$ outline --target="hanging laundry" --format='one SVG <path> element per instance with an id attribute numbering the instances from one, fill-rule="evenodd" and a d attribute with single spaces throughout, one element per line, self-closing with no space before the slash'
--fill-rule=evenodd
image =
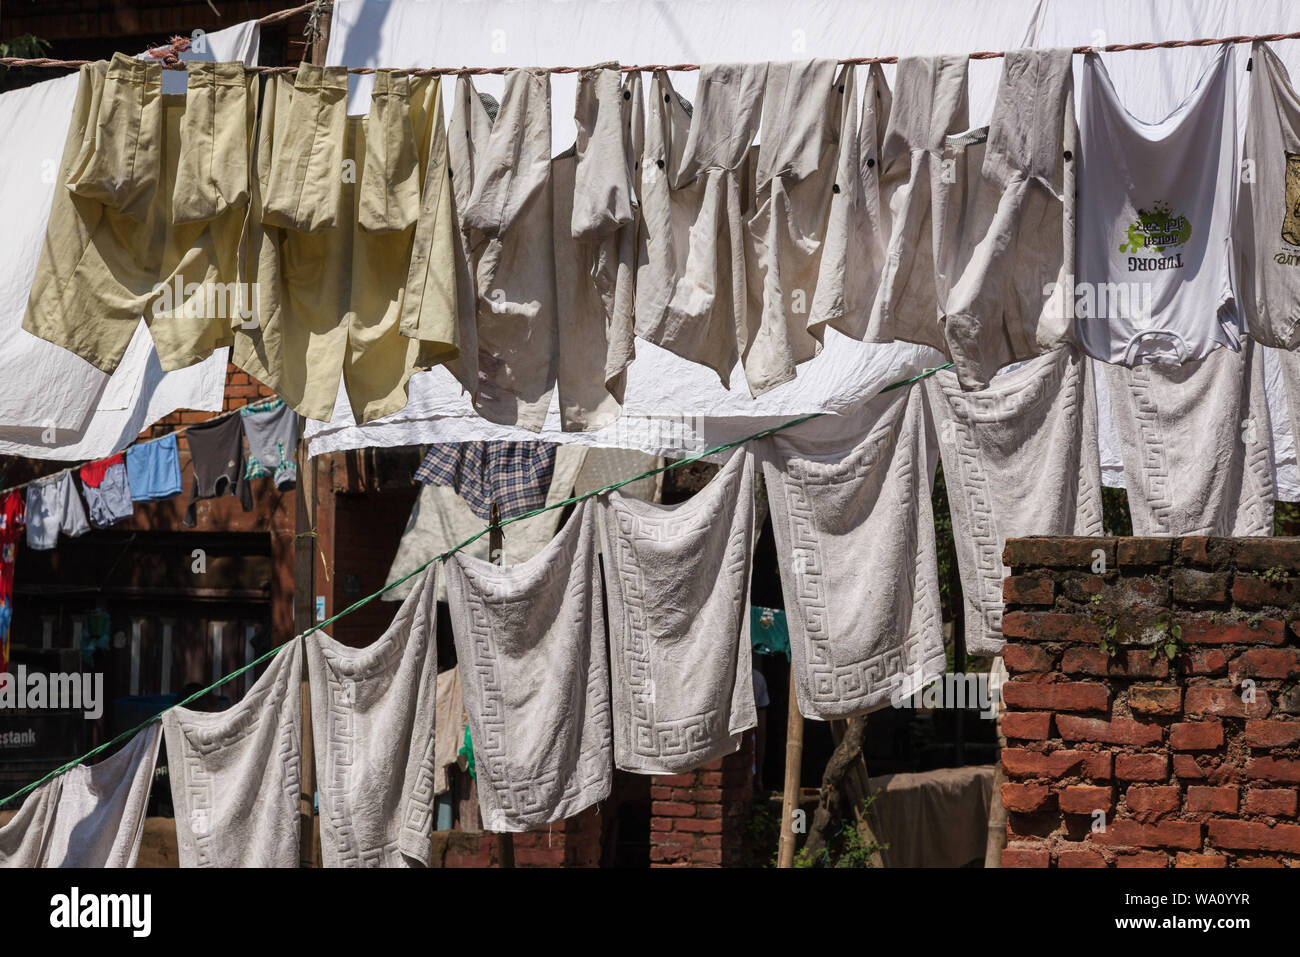
<path id="1" fill-rule="evenodd" d="M 133 516 L 134 509 L 124 455 L 119 454 L 81 466 L 79 473 L 91 523 L 97 528 L 104 528 Z"/>
<path id="2" fill-rule="evenodd" d="M 156 440 L 140 443 L 127 448 L 124 453 L 128 483 L 133 501 L 162 501 L 181 494 L 183 488 L 176 434 L 172 433 Z"/>
<path id="3" fill-rule="evenodd" d="M 58 178 L 68 188 L 56 190 L 45 242 L 23 325 L 27 332 L 69 349 L 103 372 L 112 373 L 121 361 L 143 316 L 165 372 L 198 363 L 232 341 L 232 323 L 247 316 L 248 301 L 239 288 L 238 264 L 249 198 L 248 173 L 256 114 L 256 78 L 239 63 L 190 63 L 185 97 L 162 96 L 162 65 L 118 55 L 81 68 L 79 89 Z"/>
<path id="4" fill-rule="evenodd" d="M 755 211 L 746 218 L 744 230 L 748 293 L 745 372 L 755 396 L 796 377 L 796 365 L 813 357 L 821 344 L 809 331 L 809 308 L 815 297 L 821 258 L 825 247 L 833 197 L 840 190 L 838 160 L 842 145 L 855 134 L 850 108 L 856 83 L 853 66 L 838 67 L 833 59 L 768 64 L 763 101 L 762 139 L 757 151 Z"/>
<path id="5" fill-rule="evenodd" d="M 650 95 L 641 165 L 641 227 L 638 233 L 635 335 L 712 370 L 727 387 L 735 362 L 748 352 L 747 290 L 741 191 L 742 167 L 759 127 L 768 64 L 745 64 L 705 64 L 701 68 L 696 102 L 692 110 L 677 94 L 666 71 L 656 71 Z M 749 388 L 757 395 L 776 384 L 758 375 Z"/>
<path id="6" fill-rule="evenodd" d="M 478 413 L 487 420 L 538 432 L 543 427 L 557 373 L 557 316 L 550 139 L 550 80 L 544 70 L 511 70 L 506 72 L 504 93 L 500 104 L 479 94 L 469 76 L 459 76 L 448 136 L 454 205 L 458 218 L 458 298 L 461 326 L 475 329 L 476 350 L 462 349 L 458 360 L 448 365 L 471 397 Z"/>
<path id="7" fill-rule="evenodd" d="M 751 649 L 754 654 L 765 655 L 781 655 L 790 661 L 790 652 L 788 620 L 784 610 L 751 605 Z"/>
<path id="8" fill-rule="evenodd" d="M 10 628 L 12 620 L 14 575 L 17 546 L 21 538 L 24 526 L 24 498 L 19 492 L 14 491 L 7 494 L 0 506 L 0 676 L 9 671 L 10 651 Z"/>
<path id="9" fill-rule="evenodd" d="M 324 867 L 381 867 L 430 866 L 434 818 L 436 654 L 435 566 L 428 567 L 384 634 L 363 649 L 346 646 L 319 631 L 305 637 L 306 659 L 311 691 L 312 732 L 319 794 L 321 844 Z"/>
<path id="10" fill-rule="evenodd" d="M 1096 359 L 1130 365 L 1146 360 L 1182 362 L 1202 358 L 1219 346 L 1240 347 L 1239 307 L 1233 285 L 1233 214 L 1237 180 L 1235 92 L 1231 45 L 1225 43 L 1183 103 L 1158 123 L 1140 122 L 1121 103 L 1100 56 L 1090 52 L 1084 59 L 1080 104 L 1081 146 L 1077 248 L 1079 290 L 1074 297 L 1082 346 Z"/>
<path id="11" fill-rule="evenodd" d="M 130 868 L 136 865 L 161 736 L 161 728 L 155 723 L 137 734 L 115 754 L 93 766 L 77 765 L 31 792 L 12 820 L 0 829 L 0 867 Z"/>
<path id="12" fill-rule="evenodd" d="M 542 507 L 546 502 L 556 458 L 555 444 L 534 441 L 516 442 L 493 441 L 434 445 L 429 449 L 414 476 L 418 482 L 452 488 L 477 516 L 488 522 L 491 517 L 491 505 L 497 504 L 500 520 L 514 518 Z"/>
<path id="13" fill-rule="evenodd" d="M 870 64 L 858 118 L 856 82 L 844 82 L 845 114 L 840 126 L 836 172 L 822 255 L 808 319 L 808 332 L 821 342 L 828 326 L 857 340 L 866 337 L 871 312 L 885 265 L 888 240 L 888 208 L 882 201 L 880 182 L 883 142 L 893 99 L 880 64 Z M 850 125 L 857 119 L 856 132 Z"/>
<path id="14" fill-rule="evenodd" d="M 626 382 L 625 371 L 634 354 L 634 284 L 639 201 L 636 191 L 644 123 L 640 73 L 632 72 L 621 82 L 617 63 L 579 72 L 575 113 L 579 133 L 575 147 L 556 158 L 552 164 L 557 307 L 559 316 L 557 382 L 562 426 L 567 432 L 599 429 L 620 417 Z"/>
<path id="15" fill-rule="evenodd" d="M 1250 94 L 1242 168 L 1251 175 L 1242 177 L 1235 239 L 1241 262 L 1239 273 L 1241 304 L 1249 334 L 1262 344 L 1289 350 L 1300 347 L 1300 96 L 1292 86 L 1284 64 L 1266 43 L 1258 41 L 1252 45 Z"/>
<path id="16" fill-rule="evenodd" d="M 909 341 L 947 352 L 937 292 L 937 261 L 942 211 L 943 179 L 955 176 L 955 169 L 944 167 L 946 138 L 968 131 L 967 57 L 962 54 L 932 57 L 903 57 L 898 63 L 893 97 L 880 155 L 879 187 L 889 231 L 884 267 L 864 337 L 871 342 Z"/>
<path id="17" fill-rule="evenodd" d="M 460 750 L 467 725 L 459 667 L 457 666 L 440 673 L 437 678 L 436 694 L 434 793 L 440 795 L 450 791 L 450 782 L 447 769 L 458 764 Z"/>
<path id="18" fill-rule="evenodd" d="M 940 371 L 925 380 L 927 399 L 937 429 L 965 607 L 966 649 L 973 655 L 999 654 L 1003 643 L 1001 623 L 1003 580 L 1009 572 L 1001 561 L 1006 538 L 1032 536 L 1098 536 L 1103 533 L 1097 436 L 1096 399 L 1089 359 L 1070 347 L 1028 361 L 995 377 L 987 391 L 963 391 L 953 371 Z"/>
<path id="19" fill-rule="evenodd" d="M 191 456 L 193 473 L 191 499 L 183 518 L 183 525 L 194 528 L 197 524 L 197 503 L 201 500 L 216 498 L 228 494 L 238 497 L 244 511 L 250 511 L 253 506 L 252 493 L 245 476 L 243 441 L 243 431 L 239 416 L 230 415 L 188 427 L 186 434 Z"/>
<path id="20" fill-rule="evenodd" d="M 946 350 L 963 389 L 985 389 L 1000 367 L 1056 349 L 1074 341 L 1073 286 L 1075 230 L 1075 159 L 1079 150 L 1073 103 L 1072 49 L 1020 50 L 1006 52 L 990 127 L 946 138 L 941 163 L 952 175 L 941 176 L 935 188 L 936 277 Z"/>
<path id="21" fill-rule="evenodd" d="M 1241 351 L 1221 350 L 1182 365 L 1144 364 L 1132 368 L 1105 365 L 1112 417 L 1119 438 L 1134 534 L 1141 536 L 1213 535 L 1225 536 L 1264 536 L 1272 534 L 1274 497 L 1270 430 L 1259 347 L 1246 340 Z"/>
<path id="22" fill-rule="evenodd" d="M 604 645 L 604 618 L 600 569 L 597 559 L 594 502 L 581 502 L 554 540 L 528 562 L 504 567 L 454 552 L 447 560 L 448 593 L 465 705 L 471 731 L 481 817 L 487 831 L 523 832 L 571 817 L 608 796 L 611 788 L 609 681 Z"/>
<path id="23" fill-rule="evenodd" d="M 238 703 L 223 712 L 203 712 L 175 706 L 163 714 L 162 725 L 166 743 L 180 867 L 299 867 L 300 842 L 302 641 L 296 639 L 271 659 L 264 673 Z"/>
<path id="24" fill-rule="evenodd" d="M 879 396 L 839 417 L 823 417 L 763 439 L 760 447 L 788 621 L 795 690 L 800 712 L 806 717 L 828 721 L 865 713 L 910 697 L 946 670 L 933 516 L 931 510 L 931 478 L 938 451 L 928 444 L 924 389 L 917 384 Z"/>
<path id="25" fill-rule="evenodd" d="M 28 546 L 35 550 L 50 550 L 57 546 L 60 530 L 66 536 L 76 538 L 88 532 L 90 528 L 84 506 L 69 472 L 64 472 L 48 480 L 38 480 L 28 486 L 25 508 Z"/>
<path id="26" fill-rule="evenodd" d="M 739 749 L 744 732 L 757 724 L 752 681 L 749 596 L 754 532 L 754 463 L 744 448 L 737 450 L 706 487 L 687 502 L 669 507 L 623 497 L 616 490 L 601 497 L 600 522 L 609 604 L 616 765 L 623 770 L 652 774 L 684 773 Z"/>
<path id="27" fill-rule="evenodd" d="M 245 474 L 245 480 L 271 476 L 277 489 L 285 490 L 295 486 L 297 477 L 296 452 L 298 437 L 298 426 L 296 414 L 281 399 L 271 399 L 245 406 L 239 412 L 249 451 Z"/>
<path id="28" fill-rule="evenodd" d="M 361 423 L 401 409 L 407 402 L 407 382 L 420 361 L 437 362 L 456 354 L 459 344 L 453 303 L 429 276 L 448 265 L 451 238 L 449 221 L 438 219 L 437 195 L 446 176 L 446 152 L 439 78 L 377 73 L 368 116 L 346 116 L 347 70 L 302 64 L 295 79 L 270 76 L 263 96 L 250 231 L 250 270 L 256 282 L 256 317 L 236 329 L 233 362 L 275 391 L 296 413 L 329 421 L 342 379 L 354 421 Z M 414 238 L 422 211 L 427 215 L 419 231 L 421 262 L 411 266 Z M 404 313 L 408 288 L 420 302 Z"/>

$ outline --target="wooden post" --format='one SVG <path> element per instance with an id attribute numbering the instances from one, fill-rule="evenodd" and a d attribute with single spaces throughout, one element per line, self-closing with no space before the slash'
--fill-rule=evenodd
<path id="1" fill-rule="evenodd" d="M 503 542 L 503 532 L 500 522 L 500 514 L 498 504 L 494 501 L 490 507 L 489 530 L 489 561 L 499 565 L 504 565 Z M 509 833 L 499 833 L 497 837 L 500 854 L 500 868 L 515 868 L 515 860 L 513 834 Z"/>
<path id="2" fill-rule="evenodd" d="M 297 446 L 298 478 L 295 495 L 294 584 L 294 634 L 301 635 L 314 624 L 314 595 L 316 540 L 314 535 L 316 484 L 316 462 L 308 457 L 308 442 L 302 437 Z M 304 667 L 301 685 L 301 712 L 300 864 L 304 867 L 315 867 L 315 836 L 316 820 L 314 809 L 316 787 L 309 684 Z M 298 416 L 299 435 L 303 435 L 304 419 Z"/>
<path id="3" fill-rule="evenodd" d="M 797 806 L 800 787 L 803 744 L 804 720 L 798 709 L 793 669 L 791 668 L 788 701 L 787 730 L 781 828 L 778 851 L 778 868 L 792 868 L 795 850 L 794 816 Z"/>

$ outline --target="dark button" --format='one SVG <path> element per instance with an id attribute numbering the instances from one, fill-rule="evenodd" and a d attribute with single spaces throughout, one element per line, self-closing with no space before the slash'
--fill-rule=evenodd
<path id="1" fill-rule="evenodd" d="M 833 187 L 833 193 L 837 194 L 840 193 L 840 188 L 838 184 L 834 184 Z"/>
<path id="2" fill-rule="evenodd" d="M 1067 163 L 1072 160 L 1072 151 L 1067 150 L 1063 154 L 1064 159 Z"/>
<path id="3" fill-rule="evenodd" d="M 623 97 L 625 100 L 629 100 L 631 95 L 630 92 L 625 90 L 623 93 Z"/>
<path id="4" fill-rule="evenodd" d="M 658 163 L 657 164 L 658 168 L 663 169 L 665 165 L 664 161 L 661 159 L 656 162 Z"/>
<path id="5" fill-rule="evenodd" d="M 838 92 L 842 95 L 845 91 L 845 85 L 842 84 L 838 86 Z"/>
<path id="6" fill-rule="evenodd" d="M 867 168 L 873 168 L 875 164 L 874 158 L 868 158 L 867 163 Z"/>
<path id="7" fill-rule="evenodd" d="M 664 100 L 666 103 L 671 102 L 671 100 L 670 95 L 666 94 L 665 93 Z"/>

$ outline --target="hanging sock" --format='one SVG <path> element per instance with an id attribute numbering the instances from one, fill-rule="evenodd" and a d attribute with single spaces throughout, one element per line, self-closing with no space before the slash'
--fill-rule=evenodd
<path id="1" fill-rule="evenodd" d="M 290 647 L 276 654 L 254 686 L 229 710 L 205 713 L 178 706 L 165 712 L 161 721 L 165 737 L 181 867 L 299 867 L 300 844 L 301 738 L 300 734 L 302 662 L 301 641 L 295 639 Z"/>
<path id="2" fill-rule="evenodd" d="M 1095 392 L 1089 360 L 1075 349 L 1066 348 L 1031 360 L 996 377 L 986 391 L 963 391 L 953 371 L 938 371 L 925 381 L 927 400 L 937 430 L 965 608 L 966 648 L 971 655 L 999 654 L 1002 647 L 1002 588 L 1008 570 L 1001 561 L 1006 539 L 1030 536 L 1098 536 L 1103 533 Z"/>
<path id="3" fill-rule="evenodd" d="M 312 727 L 319 796 L 322 853 L 324 867 L 382 867 L 429 866 L 432 856 L 431 836 L 434 822 L 434 760 L 437 675 L 435 565 L 417 577 L 416 587 L 400 607 L 390 626 L 375 642 L 363 648 L 347 647 L 320 631 L 304 637 L 311 694 Z"/>
<path id="4" fill-rule="evenodd" d="M 156 723 L 134 736 L 120 751 L 93 766 L 77 765 L 31 792 L 13 819 L 0 830 L 0 867 L 130 868 L 136 865 L 162 731 Z"/>
<path id="5" fill-rule="evenodd" d="M 202 500 L 231 495 L 238 497 L 244 511 L 250 511 L 253 506 L 252 492 L 245 478 L 243 432 L 239 415 L 230 415 L 223 418 L 190 426 L 186 434 L 191 456 L 193 473 L 191 499 L 183 518 L 185 527 L 195 527 L 197 523 L 197 503 Z"/>
<path id="6" fill-rule="evenodd" d="M 750 586 L 754 529 L 754 462 L 744 448 L 737 450 L 707 486 L 687 502 L 669 507 L 625 497 L 614 491 L 600 497 L 600 526 L 609 597 L 616 765 L 621 769 L 648 774 L 682 774 L 738 750 L 745 731 L 756 726 L 750 654 Z"/>
<path id="7" fill-rule="evenodd" d="M 841 416 L 818 419 L 763 439 L 760 448 L 785 601 L 798 706 L 804 717 L 825 720 L 845 718 L 903 701 L 946 670 L 931 496 L 931 477 L 938 453 L 927 441 L 928 426 L 923 386 L 916 384 L 874 398 Z"/>
<path id="8" fill-rule="evenodd" d="M 1120 443 L 1134 535 L 1144 536 L 1216 535 L 1221 536 L 1267 536 L 1272 534 L 1274 497 L 1271 438 L 1260 347 L 1246 339 L 1240 352 L 1220 348 L 1204 358 L 1177 366 L 1149 362 L 1131 368 L 1109 364 L 1104 366 L 1113 421 Z"/>
<path id="9" fill-rule="evenodd" d="M 295 487 L 298 467 L 295 458 L 298 439 L 298 426 L 296 413 L 278 398 L 242 408 L 240 416 L 249 451 L 245 475 L 248 480 L 261 477 L 271 477 L 277 489 L 282 491 Z"/>
<path id="10" fill-rule="evenodd" d="M 634 286 L 639 199 L 636 192 L 644 124 L 640 73 L 632 72 L 621 82 L 617 64 L 609 64 L 579 73 L 575 111 L 578 133 L 576 146 L 555 159 L 552 165 L 557 308 L 559 313 L 557 382 L 562 428 L 566 431 L 594 430 L 609 424 L 621 415 L 626 368 L 634 356 Z"/>
<path id="11" fill-rule="evenodd" d="M 730 375 L 746 344 L 748 292 L 747 288 L 741 194 L 742 166 L 759 128 L 768 64 L 705 64 L 700 68 L 697 101 L 692 113 L 677 95 L 666 71 L 656 71 L 650 93 L 641 163 L 641 210 L 636 281 L 636 336 L 716 372 L 724 387 L 729 387 Z"/>
<path id="12" fill-rule="evenodd" d="M 609 680 L 603 643 L 604 619 L 600 569 L 597 559 L 594 502 L 580 503 L 556 537 L 536 556 L 520 564 L 500 566 L 456 552 L 447 559 L 448 594 L 465 706 L 469 720 L 482 821 L 487 831 L 520 832 L 563 820 L 608 797 L 611 786 Z"/>
<path id="13" fill-rule="evenodd" d="M 1076 311 L 1081 342 L 1086 351 L 1102 361 L 1131 365 L 1150 360 L 1182 363 L 1202 358 L 1221 346 L 1238 349 L 1241 337 L 1240 308 L 1234 288 L 1233 211 L 1237 187 L 1235 85 L 1230 44 L 1224 44 L 1193 90 L 1175 110 L 1157 123 L 1140 122 L 1122 105 L 1099 54 L 1085 55 L 1080 100 L 1081 159 L 1078 176 L 1079 192 L 1087 199 L 1078 209 Z"/>
<path id="14" fill-rule="evenodd" d="M 133 504 L 124 455 L 120 453 L 109 458 L 83 465 L 79 472 L 91 523 L 97 528 L 108 527 L 133 515 Z"/>
<path id="15" fill-rule="evenodd" d="M 256 78 L 239 63 L 190 62 L 185 97 L 162 96 L 162 66 L 118 54 L 110 61 L 82 66 L 78 95 L 60 169 L 60 181 L 68 188 L 56 190 L 45 242 L 23 324 L 25 330 L 72 351 L 103 372 L 113 373 L 125 354 L 142 316 L 148 327 L 164 372 L 196 364 L 233 341 L 231 328 L 246 303 L 237 286 L 248 205 L 249 154 L 256 117 Z"/>
<path id="16" fill-rule="evenodd" d="M 1079 152 L 1073 105 L 1072 49 L 1010 51 L 1005 55 L 991 125 L 987 130 L 947 138 L 941 163 L 952 175 L 940 177 L 935 194 L 936 277 L 946 350 L 963 389 L 985 389 L 999 368 L 1072 343 L 1076 336 L 1073 321 L 1075 206 L 1075 158 Z"/>
<path id="17" fill-rule="evenodd" d="M 50 550 L 57 546 L 60 531 L 68 537 L 75 538 L 87 533 L 90 528 L 85 509 L 70 473 L 65 472 L 50 480 L 33 482 L 27 489 L 26 505 L 27 540 L 29 548 L 36 550 Z"/>
<path id="18" fill-rule="evenodd" d="M 1300 96 L 1291 84 L 1285 66 L 1268 45 L 1258 41 L 1252 45 L 1252 70 L 1243 166 L 1251 175 L 1243 178 L 1239 194 L 1235 241 L 1241 260 L 1239 274 L 1241 304 L 1250 336 L 1264 345 L 1290 350 L 1300 347 Z"/>

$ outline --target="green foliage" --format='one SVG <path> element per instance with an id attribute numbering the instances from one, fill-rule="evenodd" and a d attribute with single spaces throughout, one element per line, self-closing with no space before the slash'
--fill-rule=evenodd
<path id="1" fill-rule="evenodd" d="M 874 868 L 873 857 L 880 851 L 888 848 L 888 844 L 882 844 L 873 840 L 864 840 L 855 820 L 849 819 L 844 821 L 832 839 L 816 854 L 802 849 L 796 853 L 793 863 L 794 868 L 828 867 L 833 868 Z M 863 800 L 861 807 L 862 817 L 866 817 L 879 792 Z"/>
<path id="2" fill-rule="evenodd" d="M 1162 654 L 1171 661 L 1182 651 L 1181 639 L 1182 629 L 1178 624 L 1170 625 L 1168 618 L 1161 618 L 1155 625 L 1156 630 L 1160 632 L 1160 636 L 1148 652 L 1149 659 L 1154 660 Z"/>
<path id="3" fill-rule="evenodd" d="M 1285 584 L 1288 581 L 1289 575 L 1286 569 L 1276 566 L 1254 573 L 1260 578 L 1272 584 L 1279 585 Z"/>
<path id="4" fill-rule="evenodd" d="M 1106 536 L 1132 536 L 1132 522 L 1125 490 L 1121 489 L 1102 487 L 1103 525 Z"/>

